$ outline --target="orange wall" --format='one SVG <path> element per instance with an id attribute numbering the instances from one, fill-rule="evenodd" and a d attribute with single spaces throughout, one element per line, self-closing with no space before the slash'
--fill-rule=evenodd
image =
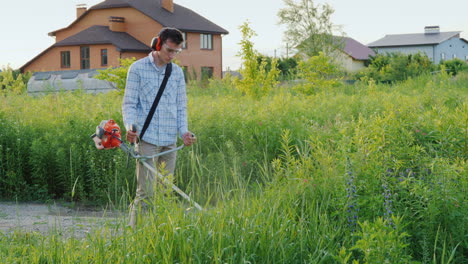
<path id="1" fill-rule="evenodd" d="M 132 8 L 113 8 L 107 9 L 93 10 L 89 12 L 76 23 L 69 28 L 56 32 L 56 43 L 81 31 L 94 25 L 109 26 L 108 17 L 113 16 L 125 17 L 125 32 L 149 46 L 152 38 L 158 34 L 163 26 L 149 17 Z M 199 79 L 201 72 L 201 67 L 214 67 L 214 77 L 222 78 L 222 40 L 221 35 L 213 35 L 213 50 L 204 50 L 200 49 L 200 33 L 187 33 L 187 47 L 177 58 L 183 66 L 188 66 L 191 73 L 194 68 Z M 77 46 L 75 47 L 55 47 L 50 50 L 25 67 L 23 71 L 44 71 L 73 70 L 80 69 L 80 62 L 79 58 L 80 50 Z M 91 64 L 91 68 L 103 68 L 100 64 L 100 48 L 108 48 L 108 67 L 113 66 L 118 66 L 118 59 L 136 57 L 138 60 L 148 54 L 131 52 L 127 53 L 120 53 L 111 45 L 90 45 Z M 65 69 L 60 67 L 60 50 L 71 50 L 71 67 Z"/>
<path id="2" fill-rule="evenodd" d="M 187 49 L 185 49 L 179 54 L 177 58 L 181 63 L 182 66 L 187 66 L 191 74 L 194 68 L 199 79 L 201 72 L 201 67 L 213 67 L 214 73 L 213 72 L 214 77 L 221 78 L 222 74 L 222 40 L 221 35 L 213 35 L 213 50 L 208 50 L 200 49 L 200 33 L 187 33 Z"/>
<path id="3" fill-rule="evenodd" d="M 132 58 L 136 58 L 137 60 L 145 57 L 148 56 L 149 51 L 148 53 L 144 53 L 128 52 L 124 52 L 126 53 L 122 53 L 121 56 L 122 59 Z"/>
<path id="4" fill-rule="evenodd" d="M 64 47 L 54 47 L 24 68 L 24 71 L 48 71 L 71 70 L 77 70 L 81 69 L 80 60 L 80 46 L 66 46 Z M 119 66 L 119 57 L 125 57 L 126 53 L 122 54 L 112 45 L 90 45 L 90 69 L 100 68 L 115 67 Z M 70 51 L 70 60 L 71 68 L 61 68 L 61 51 Z M 101 49 L 107 49 L 108 53 L 108 66 L 101 66 Z M 132 57 L 142 57 L 146 55 L 145 53 L 130 53 Z"/>

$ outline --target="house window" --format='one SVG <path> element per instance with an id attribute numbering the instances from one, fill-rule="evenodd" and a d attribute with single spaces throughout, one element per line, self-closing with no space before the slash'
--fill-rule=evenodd
<path id="1" fill-rule="evenodd" d="M 465 60 L 468 64 L 468 55 L 465 56 Z"/>
<path id="2" fill-rule="evenodd" d="M 200 41 L 201 49 L 212 49 L 212 35 L 210 34 L 200 34 Z"/>
<path id="3" fill-rule="evenodd" d="M 183 40 L 182 46 L 182 49 L 187 49 L 187 34 L 186 32 L 182 32 L 183 38 L 184 42 Z"/>
<path id="4" fill-rule="evenodd" d="M 213 67 L 201 67 L 201 79 L 204 80 L 211 79 L 213 76 Z"/>
<path id="5" fill-rule="evenodd" d="M 453 54 L 452 58 L 454 59 L 457 58 L 456 54 Z"/>
<path id="6" fill-rule="evenodd" d="M 61 68 L 70 68 L 71 63 L 70 62 L 70 51 L 61 51 Z"/>
<path id="7" fill-rule="evenodd" d="M 81 69 L 89 69 L 90 67 L 90 51 L 88 46 L 85 46 L 80 48 L 80 61 Z"/>
<path id="8" fill-rule="evenodd" d="M 445 59 L 445 53 L 441 53 L 441 61 L 444 61 Z"/>
<path id="9" fill-rule="evenodd" d="M 101 66 L 107 66 L 108 64 L 108 56 L 107 49 L 101 49 Z"/>

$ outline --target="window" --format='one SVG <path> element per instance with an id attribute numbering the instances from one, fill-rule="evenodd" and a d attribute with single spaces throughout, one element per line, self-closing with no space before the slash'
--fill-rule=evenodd
<path id="1" fill-rule="evenodd" d="M 456 54 L 453 54 L 452 58 L 455 58 L 453 59 L 457 58 Z"/>
<path id="2" fill-rule="evenodd" d="M 183 40 L 182 46 L 182 49 L 187 49 L 187 34 L 186 32 L 182 32 L 183 38 L 184 42 Z"/>
<path id="3" fill-rule="evenodd" d="M 71 63 L 70 62 L 70 51 L 61 51 L 61 68 L 70 68 Z"/>
<path id="4" fill-rule="evenodd" d="M 468 64 L 468 55 L 465 56 L 465 60 Z"/>
<path id="5" fill-rule="evenodd" d="M 200 45 L 201 49 L 212 49 L 212 35 L 210 34 L 200 34 Z"/>
<path id="6" fill-rule="evenodd" d="M 89 69 L 90 67 L 90 51 L 88 46 L 85 46 L 80 48 L 80 56 L 81 60 L 80 61 L 81 69 Z"/>
<path id="7" fill-rule="evenodd" d="M 213 67 L 201 67 L 201 79 L 203 80 L 207 80 L 212 78 L 213 76 Z"/>
<path id="8" fill-rule="evenodd" d="M 441 61 L 444 61 L 445 59 L 445 53 L 441 53 Z"/>
<path id="9" fill-rule="evenodd" d="M 108 64 L 108 58 L 107 49 L 101 49 L 101 66 L 107 66 Z"/>

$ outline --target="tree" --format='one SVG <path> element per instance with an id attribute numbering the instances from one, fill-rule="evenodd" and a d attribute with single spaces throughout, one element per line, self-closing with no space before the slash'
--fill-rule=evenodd
<path id="1" fill-rule="evenodd" d="M 241 57 L 242 63 L 242 67 L 239 71 L 243 78 L 236 81 L 236 87 L 244 93 L 254 98 L 259 98 L 268 94 L 271 89 L 278 84 L 277 78 L 278 80 L 279 71 L 277 68 L 277 59 L 272 59 L 270 69 L 267 69 L 267 60 L 261 60 L 260 62 L 256 59 L 261 55 L 254 49 L 254 45 L 251 38 L 257 34 L 249 27 L 249 22 L 245 22 L 240 28 L 242 35 L 242 39 L 240 43 L 241 47 L 241 51 L 237 54 Z"/>
<path id="2" fill-rule="evenodd" d="M 327 54 L 334 49 L 334 46 L 339 45 L 333 39 L 332 30 L 338 28 L 332 24 L 330 18 L 334 11 L 334 9 L 328 4 L 314 4 L 313 0 L 284 0 L 285 7 L 278 12 L 278 16 L 280 19 L 280 24 L 285 24 L 287 28 L 285 40 L 300 52 L 310 57 L 317 55 L 321 52 Z"/>

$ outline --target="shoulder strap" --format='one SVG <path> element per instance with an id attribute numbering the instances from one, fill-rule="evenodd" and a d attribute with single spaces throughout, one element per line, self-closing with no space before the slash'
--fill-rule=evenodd
<path id="1" fill-rule="evenodd" d="M 142 130 L 139 137 L 142 139 L 149 125 L 150 124 L 160 100 L 168 81 L 169 76 L 170 77 L 172 70 L 172 64 L 171 62 L 167 64 L 165 72 L 165 75 L 158 92 L 150 110 L 145 122 Z"/>

